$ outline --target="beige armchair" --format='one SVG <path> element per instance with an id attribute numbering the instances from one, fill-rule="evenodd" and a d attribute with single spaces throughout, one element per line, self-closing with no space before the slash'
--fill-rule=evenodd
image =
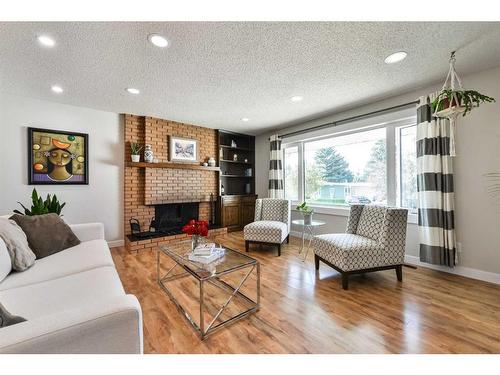
<path id="1" fill-rule="evenodd" d="M 244 227 L 244 235 L 246 251 L 248 252 L 251 244 L 273 244 L 277 245 L 279 257 L 281 254 L 281 246 L 285 240 L 289 242 L 290 225 L 291 205 L 290 201 L 282 199 L 265 198 L 256 200 L 255 213 L 255 221 L 249 224 Z"/>
<path id="2" fill-rule="evenodd" d="M 328 265 L 342 274 L 342 289 L 348 289 L 348 275 L 391 269 L 395 269 L 398 281 L 402 281 L 402 266 L 404 262 L 407 220 L 407 209 L 392 208 L 370 205 L 352 205 L 345 234 L 328 234 L 315 236 L 313 242 L 316 270 L 319 270 L 320 261 Z"/>

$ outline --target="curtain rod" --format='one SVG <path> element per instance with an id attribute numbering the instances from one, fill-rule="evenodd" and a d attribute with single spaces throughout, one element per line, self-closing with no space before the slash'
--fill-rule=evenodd
<path id="1" fill-rule="evenodd" d="M 325 128 L 332 126 L 337 126 L 342 123 L 349 122 L 363 118 L 368 118 L 383 113 L 388 112 L 418 104 L 420 102 L 417 100 L 413 101 L 390 107 L 370 112 L 364 114 L 358 115 L 343 119 L 327 123 L 300 130 L 279 135 L 280 138 L 284 138 L 302 134 L 308 132 Z"/>

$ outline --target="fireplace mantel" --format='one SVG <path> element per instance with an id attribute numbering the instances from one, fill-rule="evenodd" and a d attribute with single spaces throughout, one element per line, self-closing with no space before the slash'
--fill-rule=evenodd
<path id="1" fill-rule="evenodd" d="M 146 168 L 160 168 L 181 169 L 202 170 L 220 172 L 220 167 L 213 167 L 207 166 L 207 167 L 195 164 L 181 163 L 162 162 L 158 163 L 134 162 L 127 162 L 126 165 L 127 167 Z"/>

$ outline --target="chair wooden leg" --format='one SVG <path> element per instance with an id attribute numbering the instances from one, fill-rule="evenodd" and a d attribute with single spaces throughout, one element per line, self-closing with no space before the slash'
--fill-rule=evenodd
<path id="1" fill-rule="evenodd" d="M 344 290 L 348 290 L 348 275 L 347 273 L 343 273 L 341 274 L 342 282 L 342 287 Z"/>
<path id="2" fill-rule="evenodd" d="M 400 282 L 402 282 L 403 277 L 402 272 L 402 265 L 397 265 L 395 271 L 396 269 L 397 280 Z"/>
<path id="3" fill-rule="evenodd" d="M 249 252 L 249 241 L 245 241 L 245 248 L 246 252 Z"/>
<path id="4" fill-rule="evenodd" d="M 281 244 L 278 244 L 278 256 L 281 256 Z"/>
<path id="5" fill-rule="evenodd" d="M 287 244 L 289 244 L 289 234 L 286 239 Z"/>
<path id="6" fill-rule="evenodd" d="M 319 270 L 320 262 L 320 260 L 319 255 L 318 257 L 315 253 L 314 255 L 315 269 L 318 270 Z"/>

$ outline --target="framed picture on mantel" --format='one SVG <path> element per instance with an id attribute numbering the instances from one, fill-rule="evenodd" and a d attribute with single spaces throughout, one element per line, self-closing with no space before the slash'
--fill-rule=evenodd
<path id="1" fill-rule="evenodd" d="M 193 139 L 188 139 L 174 136 L 170 136 L 169 151 L 169 157 L 170 161 L 175 162 L 181 162 L 198 163 L 198 144 L 197 140 Z"/>

